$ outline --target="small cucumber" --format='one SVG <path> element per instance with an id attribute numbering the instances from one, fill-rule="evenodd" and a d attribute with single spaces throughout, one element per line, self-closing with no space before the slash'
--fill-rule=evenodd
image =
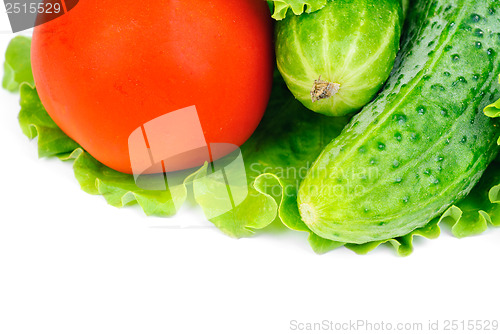
<path id="1" fill-rule="evenodd" d="M 406 35 L 394 69 L 385 87 L 376 99 L 353 118 L 341 134 L 327 146 L 310 169 L 299 190 L 298 203 L 301 216 L 310 229 L 323 238 L 349 243 L 362 243 L 401 236 L 423 226 L 443 212 L 452 204 L 466 196 L 479 179 L 488 165 L 498 153 L 497 139 L 499 132 L 497 123 L 484 115 L 480 110 L 500 97 L 497 80 L 500 70 L 498 55 L 500 48 L 500 2 L 496 0 L 417 0 L 412 3 Z"/>
<path id="2" fill-rule="evenodd" d="M 403 17 L 402 0 L 328 0 L 327 5 L 319 11 L 298 16 L 291 13 L 276 25 L 276 55 L 278 68 L 291 92 L 309 109 L 326 115 L 341 116 L 357 111 L 372 100 L 387 79 L 393 67 L 399 46 Z"/>

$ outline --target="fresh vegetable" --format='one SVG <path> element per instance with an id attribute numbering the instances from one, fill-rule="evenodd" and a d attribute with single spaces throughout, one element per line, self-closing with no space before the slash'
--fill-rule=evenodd
<path id="1" fill-rule="evenodd" d="M 323 238 L 358 244 L 404 235 L 426 224 L 468 194 L 498 152 L 497 140 L 499 133 L 497 123 L 486 117 L 480 110 L 499 97 L 497 78 L 500 72 L 498 61 L 500 24 L 500 5 L 497 1 L 487 0 L 416 1 L 411 11 L 408 32 L 394 72 L 385 88 L 375 101 L 354 118 L 339 137 L 327 146 L 312 167 L 299 190 L 298 203 L 301 216 L 310 229 Z"/>
<path id="2" fill-rule="evenodd" d="M 24 56 L 30 53 L 31 46 L 31 42 L 30 38 L 22 36 L 17 36 L 12 40 L 7 49 L 6 54 L 6 58 L 4 64 L 4 77 L 2 83 L 3 88 L 12 92 L 19 90 L 19 85 L 24 82 L 33 84 L 33 77 L 30 58 Z"/>
<path id="3" fill-rule="evenodd" d="M 357 111 L 370 102 L 390 75 L 398 49 L 403 20 L 403 14 L 401 0 L 330 0 L 322 9 L 311 14 L 296 15 L 289 13 L 285 19 L 276 24 L 276 55 L 278 67 L 289 88 L 296 98 L 311 110 L 327 115 L 334 116 L 346 115 Z"/>
<path id="4" fill-rule="evenodd" d="M 257 230 L 277 228 L 283 223 L 290 229 L 309 234 L 309 243 L 316 253 L 323 253 L 344 245 L 343 243 L 322 238 L 312 232 L 300 218 L 297 203 L 297 189 L 307 170 L 328 142 L 339 134 L 348 119 L 344 118 L 332 118 L 310 113 L 290 94 L 278 73 L 274 80 L 273 91 L 269 105 L 263 120 L 254 134 L 241 148 L 247 170 L 249 196 L 242 204 L 223 215 L 209 218 L 222 232 L 234 237 L 250 236 Z M 120 207 L 137 203 L 147 215 L 172 216 L 185 199 L 190 187 L 194 193 L 196 202 L 203 208 L 213 207 L 209 193 L 199 193 L 206 181 L 202 176 L 207 170 L 206 166 L 191 174 L 183 173 L 177 174 L 180 181 L 178 185 L 169 184 L 167 191 L 144 190 L 137 187 L 132 176 L 115 171 L 101 164 L 61 131 L 46 112 L 38 96 L 36 89 L 25 83 L 21 85 L 21 111 L 18 118 L 22 129 L 29 138 L 38 137 L 39 154 L 46 157 L 55 156 L 66 161 L 72 161 L 75 175 L 83 190 L 89 193 L 102 195 L 110 205 Z M 500 226 L 500 164 L 497 159 L 490 166 L 470 194 L 424 227 L 415 230 L 404 236 L 362 244 L 344 244 L 350 249 L 359 254 L 365 254 L 384 243 L 394 247 L 400 256 L 412 253 L 414 236 L 436 238 L 440 232 L 440 225 L 450 226 L 453 234 L 459 238 L 484 232 L 488 225 Z M 24 70 L 23 64 L 29 61 L 29 49 L 18 37 L 11 41 L 5 59 L 17 59 L 10 64 L 12 71 L 4 73 L 4 79 L 9 81 Z M 26 82 L 30 83 L 33 79 L 28 76 Z M 298 3 L 304 0 L 292 0 Z M 195 183 L 200 186 L 191 187 Z"/>
<path id="5" fill-rule="evenodd" d="M 316 252 L 321 253 L 340 247 L 344 244 L 316 236 L 300 219 L 296 200 L 297 188 L 312 160 L 319 154 L 329 138 L 338 135 L 346 120 L 308 114 L 287 90 L 280 77 L 275 77 L 274 91 L 266 115 L 256 132 L 241 148 L 248 171 L 249 197 L 238 207 L 222 216 L 210 219 L 216 226 L 229 235 L 239 237 L 251 235 L 253 231 L 265 228 L 272 222 L 282 222 L 291 229 L 310 233 L 309 242 Z M 132 176 L 114 171 L 98 162 L 61 131 L 43 108 L 35 89 L 25 84 L 21 87 L 21 110 L 18 121 L 28 138 L 38 137 L 39 156 L 56 156 L 63 160 L 74 160 L 73 169 L 82 189 L 91 194 L 100 194 L 112 205 L 118 207 L 138 203 L 147 215 L 171 216 L 177 211 L 174 202 L 181 203 L 186 199 L 187 186 L 194 177 L 206 169 L 185 177 L 185 182 L 178 187 L 171 187 L 166 191 L 143 190 L 137 187 Z M 498 163 L 493 163 L 485 175 L 468 197 L 453 207 L 439 220 L 453 227 L 452 232 L 458 236 L 472 235 L 484 231 L 488 223 L 500 225 L 500 208 L 498 194 L 500 176 Z M 360 254 L 364 254 L 386 242 L 395 247 L 400 255 L 408 255 L 412 250 L 413 235 L 421 235 L 432 239 L 439 235 L 438 219 L 428 225 L 403 237 L 359 245 L 347 244 L 348 248 Z M 17 65 L 30 56 L 19 52 L 20 62 L 14 64 L 13 73 L 23 70 Z M 10 44 L 9 53 L 23 48 L 15 38 Z M 194 196 L 202 207 L 208 207 L 213 204 L 204 200 L 207 196 Z M 287 113 L 292 117 L 283 119 L 283 112 Z M 197 178 L 195 182 L 204 183 L 203 178 Z"/>
<path id="6" fill-rule="evenodd" d="M 321 9 L 326 5 L 328 0 L 269 0 L 268 2 L 273 13 L 272 17 L 278 21 L 284 19 L 289 12 L 289 8 L 294 15 L 300 15 L 304 13 L 311 13 Z M 406 15 L 409 5 L 409 0 L 402 0 L 403 11 Z"/>
<path id="7" fill-rule="evenodd" d="M 270 0 L 269 2 L 274 8 L 272 17 L 277 20 L 281 20 L 285 18 L 288 13 L 291 12 L 295 15 L 300 15 L 304 13 L 311 13 L 321 9 L 325 6 L 328 0 Z"/>
<path id="8" fill-rule="evenodd" d="M 71 11 L 57 19 L 35 28 L 32 47 L 33 72 L 38 93 L 48 113 L 60 128 L 99 161 L 120 172 L 132 173 L 128 142 L 129 136 L 146 123 L 166 114 L 191 106 L 196 107 L 206 143 L 230 143 L 238 146 L 244 143 L 254 131 L 261 119 L 269 99 L 273 68 L 272 23 L 266 1 L 248 0 L 220 0 L 200 1 L 196 0 L 139 2 L 135 1 L 88 0 L 81 2 Z M 205 155 L 192 157 L 177 161 L 166 170 L 181 169 L 203 164 Z M 177 136 L 171 147 L 181 146 L 194 135 L 194 126 L 178 125 L 185 136 Z M 229 152 L 221 150 L 213 154 L 214 159 Z"/>
<path id="9" fill-rule="evenodd" d="M 500 100 L 498 100 L 493 103 L 485 107 L 484 112 L 486 116 L 494 118 L 500 117 Z M 500 75 L 499 77 L 499 83 L 500 81 Z M 500 144 L 500 138 L 499 140 L 499 146 Z"/>

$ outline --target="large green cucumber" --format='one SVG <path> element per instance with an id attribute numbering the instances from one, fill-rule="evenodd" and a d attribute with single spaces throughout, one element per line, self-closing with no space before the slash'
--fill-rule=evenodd
<path id="1" fill-rule="evenodd" d="M 399 47 L 403 19 L 402 0 L 328 0 L 326 6 L 317 12 L 297 16 L 291 13 L 283 20 L 276 23 L 276 57 L 278 67 L 287 85 L 296 98 L 308 108 L 319 113 L 332 116 L 342 116 L 359 110 L 372 100 L 387 79 L 392 69 Z"/>
<path id="2" fill-rule="evenodd" d="M 482 113 L 482 108 L 500 97 L 497 79 L 500 72 L 498 53 L 500 49 L 500 2 L 493 0 L 418 0 L 413 2 L 403 44 L 392 73 L 385 87 L 376 99 L 353 118 L 342 134 L 328 145 L 311 168 L 299 189 L 298 202 L 301 217 L 311 230 L 323 238 L 350 243 L 362 243 L 405 235 L 415 229 L 423 226 L 466 195 L 477 182 L 498 151 L 497 142 L 499 131 L 496 123 Z"/>

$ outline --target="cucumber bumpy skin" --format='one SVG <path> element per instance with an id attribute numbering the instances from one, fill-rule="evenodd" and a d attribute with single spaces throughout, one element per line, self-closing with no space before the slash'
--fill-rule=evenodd
<path id="1" fill-rule="evenodd" d="M 319 11 L 298 16 L 291 13 L 276 25 L 276 55 L 278 68 L 291 92 L 306 107 L 316 112 L 332 116 L 341 116 L 358 111 L 372 100 L 387 79 L 393 67 L 399 46 L 403 17 L 402 0 L 328 0 L 327 5 Z"/>
<path id="2" fill-rule="evenodd" d="M 310 169 L 299 190 L 298 205 L 302 219 L 313 232 L 324 238 L 342 242 L 358 244 L 406 235 L 413 230 L 423 226 L 443 212 L 452 204 L 466 196 L 498 152 L 497 139 L 499 133 L 498 124 L 480 112 L 485 106 L 500 97 L 497 80 L 500 70 L 498 59 L 500 48 L 500 2 L 492 0 L 416 0 L 411 9 L 406 35 L 393 72 L 384 89 L 375 100 L 356 115 L 342 133 L 327 146 Z"/>

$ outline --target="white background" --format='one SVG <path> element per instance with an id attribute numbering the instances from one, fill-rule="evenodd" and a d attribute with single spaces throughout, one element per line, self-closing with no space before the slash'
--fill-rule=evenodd
<path id="1" fill-rule="evenodd" d="M 375 322 L 424 322 L 424 329 L 429 320 L 500 320 L 499 268 L 500 264 L 500 229 L 493 229 L 478 237 L 460 240 L 453 238 L 446 229 L 438 240 L 417 239 L 414 255 L 400 259 L 389 247 L 382 247 L 367 256 L 359 256 L 343 248 L 321 256 L 311 252 L 304 233 L 280 231 L 239 240 L 229 238 L 207 223 L 199 211 L 193 208 L 185 208 L 174 219 L 147 218 L 138 207 L 117 209 L 106 204 L 103 198 L 83 193 L 73 176 L 70 164 L 53 159 L 37 159 L 36 142 L 29 142 L 18 127 L 17 118 L 19 96 L 0 90 L 0 334 L 27 333 L 107 333 L 307 333 L 290 329 L 290 320 L 304 322 L 364 320 Z M 3 64 L 5 48 L 11 37 L 5 16 L 0 18 L 0 60 Z M 201 226 L 206 228 L 155 228 L 166 225 Z"/>

